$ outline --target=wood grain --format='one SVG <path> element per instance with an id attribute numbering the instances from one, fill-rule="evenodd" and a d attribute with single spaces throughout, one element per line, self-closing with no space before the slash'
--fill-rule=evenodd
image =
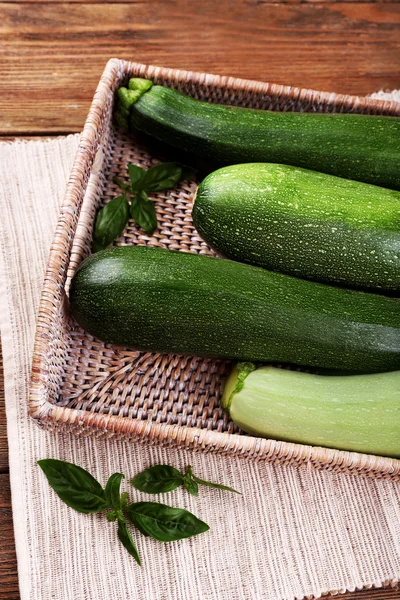
<path id="1" fill-rule="evenodd" d="M 5 402 L 4 388 L 3 365 L 1 351 L 1 342 L 0 345 L 0 474 L 8 473 L 8 453 L 7 436 L 6 425 Z"/>
<path id="2" fill-rule="evenodd" d="M 377 589 L 363 590 L 356 592 L 348 593 L 341 595 L 330 595 L 326 596 L 327 599 L 331 598 L 337 598 L 337 600 L 398 600 L 400 597 L 400 592 L 399 588 L 383 588 Z"/>
<path id="3" fill-rule="evenodd" d="M 243 0 L 232 2 L 204 0 L 193 2 L 149 2 L 114 4 L 28 3 L 0 3 L 0 36 L 8 51 L 0 56 L 0 134 L 24 134 L 74 132 L 81 130 L 97 83 L 107 60 L 112 56 L 171 67 L 225 74 L 337 92 L 365 94 L 376 90 L 400 87 L 400 4 L 391 2 L 292 4 L 249 3 Z"/>
<path id="4" fill-rule="evenodd" d="M 19 600 L 17 568 L 12 518 L 11 495 L 8 472 L 8 453 L 6 433 L 5 412 L 4 380 L 3 363 L 1 353 L 1 343 L 0 345 L 0 600 Z"/>
<path id="5" fill-rule="evenodd" d="M 278 4 L 305 4 L 309 3 L 314 5 L 318 4 L 331 3 L 333 0 L 246 0 L 245 2 L 251 6 L 257 4 L 269 3 Z M 144 2 L 156 4 L 160 3 L 162 1 L 172 4 L 174 0 L 113 0 L 112 4 L 139 4 Z M 68 0 L 69 3 L 84 4 L 95 4 L 110 3 L 110 0 Z M 25 0 L 25 3 L 39 4 L 40 3 L 64 3 L 66 0 Z M 396 3 L 400 0 L 356 0 L 360 3 L 374 3 L 387 2 Z M 22 0 L 2 0 L 6 3 L 20 3 Z M 354 0 L 336 0 L 336 3 L 347 3 L 354 2 Z"/>
<path id="6" fill-rule="evenodd" d="M 12 520 L 11 495 L 10 491 L 9 478 L 7 474 L 0 474 L 0 584 L 0 600 L 18 600 L 19 596 L 16 559 Z"/>

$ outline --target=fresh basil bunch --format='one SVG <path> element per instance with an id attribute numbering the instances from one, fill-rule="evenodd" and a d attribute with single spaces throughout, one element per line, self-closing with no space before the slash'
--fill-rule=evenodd
<path id="1" fill-rule="evenodd" d="M 169 542 L 187 538 L 207 531 L 210 527 L 187 510 L 155 502 L 140 502 L 128 503 L 128 493 L 121 494 L 120 487 L 125 476 L 121 473 L 115 473 L 110 476 L 104 489 L 101 485 L 89 472 L 74 464 L 55 459 L 43 459 L 38 462 L 52 488 L 68 506 L 81 513 L 90 514 L 107 510 L 106 518 L 110 522 L 117 522 L 119 540 L 140 566 L 141 562 L 137 548 L 128 527 L 127 518 L 143 534 L 162 542 Z M 159 493 L 171 491 L 182 485 L 192 494 L 198 495 L 198 483 L 234 492 L 233 488 L 201 480 L 194 475 L 190 466 L 184 474 L 169 465 L 156 465 L 144 471 L 132 479 L 131 483 L 138 489 L 149 493 Z"/>
<path id="2" fill-rule="evenodd" d="M 193 175 L 194 170 L 174 162 L 167 162 L 158 164 L 146 170 L 134 164 L 128 164 L 129 184 L 122 181 L 116 177 L 113 181 L 122 189 L 122 194 L 109 201 L 99 212 L 96 219 L 92 247 L 94 252 L 103 249 L 112 243 L 114 239 L 120 236 L 127 224 L 130 217 L 136 221 L 149 237 L 157 227 L 157 219 L 154 205 L 147 194 L 171 189 L 176 186 L 180 181 Z"/>

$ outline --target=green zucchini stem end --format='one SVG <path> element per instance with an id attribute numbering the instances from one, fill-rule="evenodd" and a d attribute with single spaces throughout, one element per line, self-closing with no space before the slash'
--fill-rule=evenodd
<path id="1" fill-rule="evenodd" d="M 127 129 L 129 125 L 129 115 L 131 107 L 138 101 L 140 97 L 152 87 L 152 82 L 148 80 L 140 78 L 133 78 L 129 80 L 128 88 L 124 87 L 119 88 L 117 94 L 118 100 L 118 104 L 115 116 L 116 123 L 121 127 Z"/>
<path id="2" fill-rule="evenodd" d="M 257 368 L 255 364 L 250 362 L 238 362 L 233 368 L 226 382 L 221 401 L 222 408 L 229 414 L 231 405 L 234 397 L 236 393 L 240 392 L 244 385 L 244 382 L 248 375 Z"/>

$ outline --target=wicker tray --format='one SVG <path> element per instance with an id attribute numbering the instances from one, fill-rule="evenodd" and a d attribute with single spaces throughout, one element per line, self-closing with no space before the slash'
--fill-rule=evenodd
<path id="1" fill-rule="evenodd" d="M 230 365 L 227 361 L 144 353 L 105 344 L 84 332 L 69 316 L 67 295 L 70 279 L 78 265 L 89 252 L 94 219 L 98 207 L 118 193 L 112 178 L 116 175 L 126 177 L 126 162 L 132 162 L 147 167 L 156 161 L 145 149 L 111 126 L 115 90 L 131 76 L 140 76 L 178 89 L 192 96 L 213 102 L 276 110 L 302 110 L 324 112 L 353 112 L 392 115 L 400 115 L 400 104 L 318 92 L 256 82 L 149 66 L 112 59 L 107 65 L 95 94 L 79 145 L 51 249 L 42 293 L 35 340 L 29 402 L 30 414 L 42 426 L 48 429 L 68 431 L 82 435 L 143 441 L 249 457 L 389 478 L 400 478 L 400 460 L 256 438 L 241 433 L 221 409 L 218 402 Z M 196 182 L 185 182 L 176 190 L 155 195 L 159 228 L 151 238 L 141 234 L 131 222 L 117 244 L 150 244 L 185 251 L 214 254 L 197 234 L 191 220 L 191 206 L 196 186 Z"/>

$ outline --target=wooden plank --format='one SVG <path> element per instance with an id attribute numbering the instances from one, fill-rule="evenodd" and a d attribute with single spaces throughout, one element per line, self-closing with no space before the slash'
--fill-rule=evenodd
<path id="1" fill-rule="evenodd" d="M 332 595 L 327 596 L 327 598 L 335 598 L 338 600 L 400 600 L 400 590 L 397 586 L 397 588 L 386 588 L 365 590 L 332 596 Z"/>
<path id="2" fill-rule="evenodd" d="M 11 497 L 8 474 L 1 474 L 0 477 L 0 600 L 19 600 L 17 569 L 12 520 Z"/>
<path id="3" fill-rule="evenodd" d="M 3 365 L 1 351 L 1 343 L 0 345 L 0 474 L 8 472 L 8 452 L 7 437 L 6 424 L 5 405 L 4 386 L 4 382 Z"/>
<path id="4" fill-rule="evenodd" d="M 309 3 L 314 4 L 323 4 L 332 2 L 332 0 L 246 0 L 248 4 L 260 4 L 264 3 L 283 4 L 305 4 Z M 112 4 L 139 4 L 144 2 L 156 4 L 158 3 L 165 2 L 172 4 L 175 0 L 113 0 Z M 64 3 L 66 0 L 3 0 L 4 3 L 13 3 L 17 4 L 22 2 L 35 4 L 54 3 Z M 93 4 L 110 3 L 110 0 L 69 0 L 69 3 L 84 4 Z M 371 3 L 387 2 L 396 3 L 400 0 L 358 0 L 359 3 Z M 354 0 L 334 0 L 338 3 L 347 3 L 354 2 Z"/>
<path id="5" fill-rule="evenodd" d="M 65 3 L 65 0 L 3 0 L 4 3 L 8 3 L 19 4 L 23 3 L 44 4 Z M 144 2 L 148 3 L 157 4 L 163 2 L 167 2 L 171 4 L 175 1 L 173 0 L 112 0 L 112 4 L 139 4 Z M 110 0 L 68 0 L 69 3 L 80 4 L 110 4 Z M 332 1 L 330 0 L 284 0 L 285 3 L 294 1 L 299 2 Z M 255 3 L 259 0 L 248 0 L 249 3 Z M 349 0 L 336 0 L 341 2 L 343 1 L 347 2 Z M 370 0 L 358 0 L 362 2 Z M 377 2 L 382 0 L 373 0 Z M 389 0 L 393 2 L 398 0 Z"/>
<path id="6" fill-rule="evenodd" d="M 400 4 L 391 2 L 343 3 L 328 2 L 321 4 L 254 4 L 241 0 L 231 3 L 204 0 L 190 3 L 183 2 L 159 3 L 156 9 L 153 3 L 95 4 L 62 4 L 0 3 L 0 35 L 8 51 L 0 59 L 0 134 L 24 134 L 73 132 L 81 130 L 97 83 L 108 58 L 112 56 L 171 67 L 226 74 L 303 87 L 347 93 L 365 94 L 380 89 L 392 89 L 400 86 Z"/>
<path id="7" fill-rule="evenodd" d="M 256 0 L 257 3 L 268 3 L 291 4 L 301 4 L 308 3 L 316 5 L 319 4 L 329 3 L 332 0 Z M 396 3 L 400 0 L 371 0 L 373 4 L 374 3 L 389 2 Z M 340 3 L 344 4 L 346 3 L 350 3 L 355 0 L 335 0 L 336 4 Z M 358 3 L 371 3 L 370 0 L 362 0 L 358 0 Z M 18 2 L 21 0 L 6 0 L 12 2 Z M 70 0 L 76 2 L 83 1 L 81 0 Z M 52 0 L 58 2 L 63 0 Z M 37 0 L 28 0 L 33 2 Z M 90 0 L 95 2 L 97 0 Z M 44 0 L 47 1 L 52 1 L 50 0 Z M 106 0 L 99 0 L 104 1 Z"/>

